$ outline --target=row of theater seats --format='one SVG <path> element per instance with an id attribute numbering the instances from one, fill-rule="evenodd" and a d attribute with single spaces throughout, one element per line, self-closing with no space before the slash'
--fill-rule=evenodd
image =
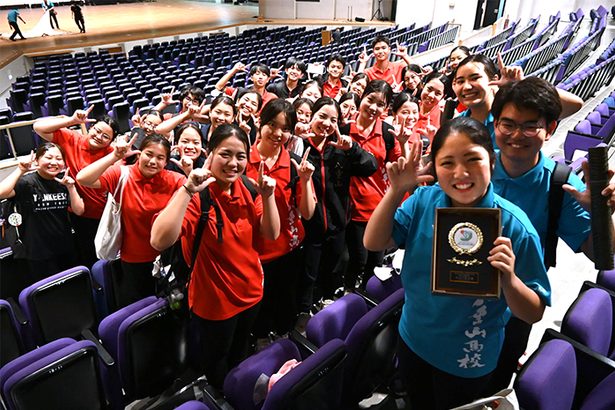
<path id="1" fill-rule="evenodd" d="M 595 410 L 606 410 L 615 408 L 615 271 L 600 271 L 596 283 L 585 281 L 578 296 L 563 318 L 560 332 L 550 329 L 545 330 L 540 346 L 523 367 L 514 385 L 521 408 L 541 410 L 566 410 L 570 409 Z"/>
<path id="2" fill-rule="evenodd" d="M 57 274 L 29 286 L 20 293 L 18 302 L 0 300 L 0 313 L 2 317 L 0 387 L 2 399 L 8 409 L 103 408 L 120 409 L 137 400 L 140 408 L 170 409 L 188 400 L 199 398 L 212 408 L 233 409 L 262 409 L 311 408 L 333 409 L 352 408 L 377 389 L 388 387 L 395 373 L 396 330 L 404 298 L 398 282 L 395 290 L 384 283 L 370 281 L 367 295 L 347 294 L 311 318 L 306 330 L 306 338 L 295 331 L 289 339 L 281 339 L 242 362 L 227 375 L 222 393 L 215 390 L 189 366 L 199 362 L 198 352 L 192 351 L 186 318 L 170 308 L 168 300 L 151 296 L 111 312 L 97 313 L 102 309 L 95 296 L 100 290 L 88 269 L 80 266 Z M 254 388 L 274 374 L 291 358 L 301 363 L 284 376 L 267 392 L 266 381 L 258 396 Z M 109 266 L 104 263 L 92 269 Z M 109 269 L 104 275 L 114 275 Z"/>
<path id="3" fill-rule="evenodd" d="M 573 129 L 568 131 L 563 147 L 564 153 L 564 158 L 557 158 L 558 161 L 563 162 L 571 166 L 575 172 L 581 171 L 581 163 L 586 159 L 588 148 L 599 146 L 608 146 L 612 145 L 615 135 L 615 91 L 601 102 L 597 104 L 594 110 L 588 114 L 586 118 L 580 121 Z"/>

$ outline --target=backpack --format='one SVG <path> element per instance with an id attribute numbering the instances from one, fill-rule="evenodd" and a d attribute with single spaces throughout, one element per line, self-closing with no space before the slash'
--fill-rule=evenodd
<path id="1" fill-rule="evenodd" d="M 216 204 L 212 202 L 208 187 L 199 193 L 201 206 L 201 214 L 198 221 L 191 256 L 190 266 L 185 260 L 182 251 L 181 240 L 177 240 L 172 246 L 161 253 L 160 258 L 156 260 L 153 275 L 158 278 L 156 287 L 158 296 L 169 298 L 171 308 L 175 309 L 179 309 L 182 305 L 181 301 L 184 297 L 187 290 L 190 279 L 191 273 L 195 263 L 205 226 L 208 219 L 210 209 L 214 208 L 219 243 L 223 242 L 222 234 L 223 222 L 220 209 Z M 241 175 L 241 181 L 250 193 L 254 201 L 258 193 L 246 175 Z"/>
<path id="2" fill-rule="evenodd" d="M 555 161 L 555 167 L 551 177 L 548 201 L 548 219 L 547 232 L 545 240 L 544 259 L 545 268 L 556 267 L 556 250 L 558 238 L 557 231 L 559 224 L 559 218 L 561 214 L 564 191 L 562 186 L 567 183 L 569 177 L 572 169 L 568 166 Z"/>

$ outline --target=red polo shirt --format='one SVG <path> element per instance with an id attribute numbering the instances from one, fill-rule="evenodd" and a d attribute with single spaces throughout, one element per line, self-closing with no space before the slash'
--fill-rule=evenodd
<path id="1" fill-rule="evenodd" d="M 364 72 L 368 77 L 370 81 L 378 79 L 386 81 L 390 85 L 392 86 L 394 91 L 396 92 L 402 82 L 402 78 L 401 73 L 406 64 L 405 60 L 399 60 L 394 62 L 390 62 L 386 70 L 381 70 L 375 66 L 365 69 Z"/>
<path id="2" fill-rule="evenodd" d="M 352 221 L 367 222 L 376 207 L 383 197 L 390 184 L 389 185 L 388 177 L 385 166 L 386 162 L 396 161 L 401 155 L 401 148 L 399 142 L 395 138 L 395 144 L 392 150 L 387 151 L 385 141 L 382 134 L 382 120 L 378 118 L 370 135 L 365 137 L 358 132 L 355 122 L 350 124 L 350 129 L 349 136 L 361 146 L 365 150 L 373 154 L 376 159 L 378 164 L 378 168 L 375 173 L 367 177 L 352 176 L 350 181 L 351 217 Z"/>
<path id="3" fill-rule="evenodd" d="M 121 260 L 131 263 L 151 262 L 158 256 L 159 252 L 150 246 L 150 237 L 153 217 L 166 206 L 174 192 L 185 183 L 186 177 L 178 173 L 164 169 L 151 178 L 145 178 L 141 173 L 137 165 L 130 165 L 130 174 L 124 186 L 121 214 L 122 232 Z M 118 185 L 121 173 L 120 165 L 115 165 L 105 171 L 99 179 L 103 188 L 113 193 Z"/>
<path id="4" fill-rule="evenodd" d="M 259 111 L 259 115 L 262 110 L 262 109 L 269 101 L 278 97 L 277 95 L 266 90 L 265 89 L 261 95 L 262 99 L 262 103 L 261 108 Z M 236 96 L 235 94 L 237 90 L 236 88 L 232 87 L 226 87 L 224 93 L 236 100 Z"/>
<path id="5" fill-rule="evenodd" d="M 70 176 L 76 180 L 77 173 L 87 166 L 113 151 L 110 146 L 96 151 L 91 149 L 89 143 L 89 136 L 85 136 L 78 132 L 64 128 L 53 132 L 53 142 L 62 147 L 66 166 L 70 168 Z M 85 187 L 76 182 L 76 187 L 84 202 L 85 210 L 82 216 L 87 218 L 100 219 L 106 203 L 107 193 L 105 189 L 97 189 Z"/>
<path id="6" fill-rule="evenodd" d="M 328 97 L 333 98 L 337 97 L 339 91 L 342 87 L 342 82 L 338 79 L 335 85 L 331 85 L 331 84 L 328 80 L 324 82 L 322 87 L 323 91 L 323 95 Z"/>
<path id="7" fill-rule="evenodd" d="M 218 242 L 215 212 L 213 206 L 209 210 L 207 223 L 204 229 L 189 287 L 188 295 L 189 305 L 194 313 L 207 320 L 225 320 L 257 304 L 262 298 L 264 277 L 258 253 L 255 248 L 255 241 L 259 235 L 260 219 L 263 211 L 260 195 L 253 201 L 250 193 L 239 179 L 233 183 L 230 195 L 222 191 L 216 182 L 209 186 L 212 204 L 218 204 L 223 224 L 222 233 L 223 243 Z M 186 261 L 190 261 L 198 222 L 201 212 L 200 196 L 195 194 L 189 204 L 182 223 L 181 233 L 183 254 Z"/>
<path id="8" fill-rule="evenodd" d="M 265 263 L 272 261 L 284 255 L 297 248 L 303 240 L 305 235 L 298 208 L 302 195 L 301 184 L 297 180 L 295 190 L 296 198 L 292 198 L 292 189 L 288 186 L 291 178 L 291 169 L 294 165 L 290 161 L 290 154 L 283 147 L 277 161 L 271 169 L 265 165 L 264 174 L 276 180 L 276 186 L 274 194 L 280 220 L 280 234 L 276 240 L 272 241 L 259 236 L 257 240 L 261 261 Z M 256 180 L 261 160 L 256 144 L 251 148 L 249 160 L 246 170 L 246 175 Z"/>
<path id="9" fill-rule="evenodd" d="M 427 125 L 432 125 L 439 129 L 440 127 L 440 122 L 443 106 L 440 104 L 434 106 L 430 112 L 425 115 L 419 114 L 419 118 L 416 123 L 414 129 L 427 129 Z M 428 148 L 428 152 L 432 151 L 431 150 L 431 146 L 432 140 L 430 137 L 430 145 Z"/>

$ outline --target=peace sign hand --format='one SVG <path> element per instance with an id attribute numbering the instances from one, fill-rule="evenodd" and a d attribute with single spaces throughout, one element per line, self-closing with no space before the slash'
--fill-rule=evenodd
<path id="1" fill-rule="evenodd" d="M 255 181 L 254 179 L 250 178 L 249 179 L 263 199 L 269 198 L 274 193 L 276 185 L 276 180 L 264 174 L 264 168 L 265 164 L 264 161 L 261 161 L 258 171 L 258 180 Z"/>
<path id="2" fill-rule="evenodd" d="M 89 119 L 88 117 L 94 108 L 94 105 L 92 105 L 86 110 L 76 110 L 73 114 L 72 118 L 74 123 L 78 124 L 82 124 L 96 122 L 96 120 L 94 119 Z"/>
<path id="3" fill-rule="evenodd" d="M 57 177 L 54 178 L 54 180 L 65 186 L 69 188 L 75 185 L 75 180 L 71 177 L 69 176 L 70 170 L 70 168 L 67 168 L 64 175 L 61 179 Z"/>
<path id="4" fill-rule="evenodd" d="M 175 87 L 173 86 L 169 93 L 162 93 L 161 96 L 161 102 L 168 106 L 169 105 L 178 103 L 181 101 L 175 100 L 173 99 L 173 95 L 175 91 Z"/>
<path id="5" fill-rule="evenodd" d="M 179 160 L 175 158 L 170 158 L 170 161 L 181 169 L 185 175 L 189 175 L 193 168 L 193 160 L 185 155 L 183 148 L 180 146 L 175 146 L 171 149 L 172 151 L 177 150 L 181 156 Z"/>
<path id="6" fill-rule="evenodd" d="M 392 189 L 398 192 L 403 192 L 410 191 L 418 185 L 424 183 L 433 181 L 433 176 L 427 174 L 429 170 L 431 163 L 423 166 L 421 160 L 422 146 L 422 142 L 418 141 L 411 144 L 407 157 L 400 157 L 397 161 L 386 163 L 386 169 L 390 184 Z"/>
<path id="7" fill-rule="evenodd" d="M 210 159 L 208 158 L 202 168 L 198 168 L 194 169 L 189 173 L 187 181 L 185 185 L 188 191 L 193 193 L 200 192 L 207 188 L 210 184 L 216 181 L 216 179 L 212 174 L 210 170 Z"/>
<path id="8" fill-rule="evenodd" d="M 497 86 L 499 87 L 514 81 L 518 81 L 523 80 L 524 76 L 522 67 L 518 66 L 505 66 L 503 59 L 500 52 L 498 52 L 497 57 L 498 62 L 498 66 L 500 73 L 499 79 L 490 82 L 489 85 L 492 86 Z"/>
<path id="9" fill-rule="evenodd" d="M 311 148 L 309 146 L 305 151 L 304 155 L 303 155 L 301 163 L 299 165 L 292 157 L 291 160 L 292 164 L 296 169 L 299 176 L 302 181 L 309 181 L 311 178 L 315 169 L 314 165 L 309 162 L 307 158 L 308 158 L 309 154 Z"/>
<path id="10" fill-rule="evenodd" d="M 396 117 L 393 122 L 393 128 L 391 132 L 399 142 L 402 146 L 408 141 L 411 136 L 413 131 L 411 127 L 407 125 L 409 118 L 405 118 L 402 124 L 399 124 Z"/>
<path id="11" fill-rule="evenodd" d="M 351 137 L 345 135 L 341 135 L 339 128 L 336 123 L 334 127 L 335 129 L 335 134 L 337 138 L 337 141 L 329 141 L 327 144 L 343 151 L 347 151 L 352 148 L 352 141 Z"/>
<path id="12" fill-rule="evenodd" d="M 115 141 L 111 144 L 114 150 L 113 152 L 117 159 L 121 159 L 141 152 L 138 150 L 133 150 L 131 149 L 137 138 L 138 134 L 136 132 L 130 141 L 127 134 L 121 135 L 117 137 Z"/>
<path id="13" fill-rule="evenodd" d="M 18 164 L 18 167 L 21 172 L 24 173 L 31 171 L 36 170 L 38 167 L 36 163 L 36 157 L 34 151 L 31 151 L 30 155 L 28 158 L 20 160 Z"/>

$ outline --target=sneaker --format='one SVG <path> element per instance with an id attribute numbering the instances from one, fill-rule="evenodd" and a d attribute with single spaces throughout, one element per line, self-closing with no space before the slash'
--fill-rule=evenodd
<path id="1" fill-rule="evenodd" d="M 321 309 L 324 309 L 334 303 L 334 300 L 330 299 L 325 299 L 321 301 Z"/>

